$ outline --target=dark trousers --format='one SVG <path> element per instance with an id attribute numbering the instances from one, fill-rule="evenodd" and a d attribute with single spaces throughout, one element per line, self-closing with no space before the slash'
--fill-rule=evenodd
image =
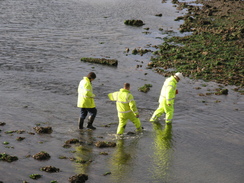
<path id="1" fill-rule="evenodd" d="M 86 118 L 88 113 L 89 113 L 89 116 L 95 118 L 97 113 L 97 109 L 95 108 L 81 108 L 81 113 L 80 117 L 83 119 L 85 119 Z"/>

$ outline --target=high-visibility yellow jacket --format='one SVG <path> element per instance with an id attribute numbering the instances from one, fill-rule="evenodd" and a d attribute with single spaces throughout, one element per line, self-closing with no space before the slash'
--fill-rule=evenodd
<path id="1" fill-rule="evenodd" d="M 133 112 L 136 116 L 138 113 L 138 112 L 137 108 L 136 103 L 133 96 L 130 92 L 129 90 L 122 88 L 121 87 L 120 91 L 117 91 L 113 93 L 109 93 L 108 96 L 110 100 L 115 101 L 116 101 L 116 105 L 118 113 L 120 113 L 120 114 Z"/>
<path id="2" fill-rule="evenodd" d="M 165 98 L 166 101 L 167 106 L 169 104 L 174 104 L 175 95 L 176 95 L 177 84 L 177 80 L 172 76 L 168 78 L 167 78 L 161 90 L 161 93 L 159 99 L 159 103 L 163 102 Z"/>
<path id="3" fill-rule="evenodd" d="M 94 99 L 95 95 L 93 94 L 93 90 L 92 85 L 88 77 L 84 77 L 83 80 L 80 81 L 78 88 L 78 94 L 77 107 L 82 108 L 92 108 L 96 107 L 95 104 Z"/>

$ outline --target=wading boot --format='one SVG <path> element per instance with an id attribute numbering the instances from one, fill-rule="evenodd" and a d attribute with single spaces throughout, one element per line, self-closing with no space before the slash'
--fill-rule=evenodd
<path id="1" fill-rule="evenodd" d="M 83 129 L 84 119 L 83 118 L 79 118 L 78 123 L 78 125 L 79 129 Z"/>
<path id="2" fill-rule="evenodd" d="M 92 125 L 95 118 L 96 117 L 92 117 L 90 116 L 88 120 L 88 123 L 87 128 L 94 130 L 96 130 L 96 128 Z"/>

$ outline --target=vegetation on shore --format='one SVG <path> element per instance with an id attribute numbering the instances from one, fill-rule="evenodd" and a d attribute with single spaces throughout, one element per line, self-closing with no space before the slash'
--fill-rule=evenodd
<path id="1" fill-rule="evenodd" d="M 244 74 L 244 3 L 240 1 L 228 0 L 221 0 L 211 1 L 199 0 L 195 1 L 202 4 L 202 6 L 195 6 L 177 1 L 171 1 L 177 5 L 179 9 L 188 8 L 188 13 L 182 17 L 178 17 L 176 21 L 183 18 L 184 22 L 180 27 L 180 32 L 192 32 L 190 35 L 182 37 L 176 37 L 166 38 L 163 44 L 158 46 L 159 49 L 153 53 L 154 55 L 151 59 L 149 66 L 161 74 L 167 76 L 172 74 L 172 69 L 183 72 L 185 76 L 196 79 L 202 79 L 206 81 L 214 81 L 222 84 L 238 86 L 237 90 L 243 94 Z"/>

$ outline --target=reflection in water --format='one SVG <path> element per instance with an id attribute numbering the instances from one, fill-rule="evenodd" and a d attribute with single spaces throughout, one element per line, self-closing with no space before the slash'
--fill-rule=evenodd
<path id="1" fill-rule="evenodd" d="M 169 172 L 172 159 L 173 150 L 172 147 L 173 146 L 172 141 L 172 125 L 170 124 L 165 124 L 164 130 L 161 124 L 159 123 L 153 123 L 154 135 L 154 143 L 153 166 L 151 170 L 151 171 L 153 175 L 153 179 L 157 180 L 166 181 L 170 178 L 169 177 L 170 173 Z"/>
<path id="2" fill-rule="evenodd" d="M 123 179 L 125 179 L 125 182 L 129 180 L 125 178 L 129 176 L 128 174 L 132 173 L 133 171 L 133 159 L 135 158 L 136 150 L 136 145 L 138 141 L 138 138 L 136 138 L 132 140 L 132 142 L 128 145 L 130 146 L 125 146 L 125 139 L 121 139 L 117 140 L 117 144 L 116 149 L 113 154 L 111 158 L 110 163 L 111 167 L 110 168 L 112 173 L 111 176 L 112 181 L 110 182 L 123 182 Z M 126 140 L 131 140 L 130 138 Z"/>
<path id="3" fill-rule="evenodd" d="M 93 132 L 89 130 L 87 132 L 88 137 L 85 139 L 89 139 L 88 140 L 85 144 L 85 141 L 84 144 L 78 146 L 74 146 L 76 152 L 75 155 L 75 159 L 76 173 L 79 174 L 88 174 L 89 170 L 90 169 L 88 169 L 93 157 L 92 156 L 93 153 L 92 152 L 93 147 L 92 144 L 93 137 L 92 134 Z M 85 134 L 80 134 L 83 135 Z"/>

